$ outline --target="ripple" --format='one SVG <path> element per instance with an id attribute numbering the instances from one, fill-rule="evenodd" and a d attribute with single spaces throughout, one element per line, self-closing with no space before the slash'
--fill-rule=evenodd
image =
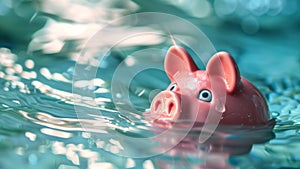
<path id="1" fill-rule="evenodd" d="M 20 59 L 10 51 L 2 49 L 2 57 L 12 60 L 8 62 L 1 62 L 0 75 L 0 112 L 0 124 L 6 124 L 0 127 L 0 141 L 4 140 L 0 145 L 3 150 L 13 148 L 15 156 L 21 156 L 32 166 L 40 163 L 41 153 L 45 153 L 49 156 L 54 155 L 64 156 L 65 163 L 59 165 L 58 168 L 64 168 L 82 166 L 85 160 L 87 166 L 94 167 L 104 166 L 114 168 L 127 165 L 137 167 L 135 168 L 158 166 L 163 163 L 167 164 L 178 158 L 179 168 L 183 166 L 182 161 L 188 161 L 189 166 L 204 165 L 213 161 L 212 159 L 219 159 L 218 164 L 224 164 L 229 165 L 230 149 L 237 154 L 250 151 L 250 153 L 243 156 L 237 156 L 239 167 L 250 163 L 239 164 L 246 160 L 271 162 L 265 166 L 289 164 L 291 166 L 298 164 L 299 140 L 299 124 L 300 120 L 299 111 L 300 80 L 296 78 L 268 79 L 259 83 L 262 90 L 267 99 L 272 115 L 277 120 L 274 128 L 275 138 L 268 128 L 259 127 L 251 128 L 243 128 L 243 126 L 236 126 L 232 127 L 220 126 L 211 139 L 211 143 L 203 144 L 197 142 L 201 127 L 192 129 L 187 137 L 169 151 L 148 161 L 139 161 L 124 157 L 120 157 L 124 151 L 145 151 L 149 149 L 154 152 L 160 152 L 157 148 L 172 143 L 163 140 L 159 142 L 150 139 L 165 130 L 150 125 L 142 115 L 131 111 L 118 112 L 109 95 L 110 91 L 109 76 L 99 77 L 89 80 L 77 82 L 76 87 L 94 91 L 96 96 L 93 98 L 82 95 L 74 95 L 71 90 L 73 61 L 64 60 L 67 66 L 58 70 L 57 66 L 43 65 L 53 58 L 43 58 L 38 62 L 33 58 Z M 141 85 L 131 89 L 132 99 L 141 105 L 138 109 L 144 110 L 152 90 L 150 82 L 148 88 Z M 132 143 L 132 139 L 141 139 L 149 137 L 148 143 L 136 141 Z M 79 115 L 74 108 L 74 104 L 80 107 L 84 115 Z M 176 135 L 184 133 L 178 126 L 173 128 Z M 156 78 L 150 78 L 162 85 L 165 82 Z M 290 164 L 284 160 L 293 160 L 296 164 Z M 114 159 L 123 159 L 123 161 L 114 163 Z M 15 57 L 4 57 L 6 53 Z M 232 150 L 232 143 L 238 148 Z M 272 157 L 277 160 L 271 161 Z M 116 155 L 111 158 L 111 154 Z"/>

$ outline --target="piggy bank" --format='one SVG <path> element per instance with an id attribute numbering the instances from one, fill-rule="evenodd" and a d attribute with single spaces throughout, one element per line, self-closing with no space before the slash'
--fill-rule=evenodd
<path id="1" fill-rule="evenodd" d="M 212 56 L 208 62 L 205 70 L 199 70 L 189 53 L 182 47 L 178 46 L 171 46 L 167 53 L 164 64 L 165 70 L 171 82 L 167 89 L 156 95 L 152 101 L 149 111 L 145 113 L 148 117 L 154 121 L 164 120 L 175 121 L 186 119 L 194 120 L 197 123 L 206 123 L 208 116 L 212 117 L 216 116 L 220 120 L 208 121 L 208 123 L 217 123 L 223 125 L 237 125 L 250 126 L 265 125 L 270 123 L 270 117 L 267 104 L 264 98 L 257 88 L 244 78 L 240 76 L 239 70 L 234 60 L 229 53 L 223 52 L 219 52 Z"/>

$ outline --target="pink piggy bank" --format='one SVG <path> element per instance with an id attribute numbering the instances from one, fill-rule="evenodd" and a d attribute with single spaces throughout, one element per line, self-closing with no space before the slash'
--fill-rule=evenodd
<path id="1" fill-rule="evenodd" d="M 205 70 L 199 70 L 189 54 L 183 47 L 177 46 L 172 46 L 167 53 L 164 64 L 165 70 L 172 83 L 166 89 L 155 96 L 151 103 L 150 110 L 144 114 L 153 121 L 169 121 L 192 120 L 197 123 L 207 123 L 208 116 L 212 119 L 218 119 L 209 121 L 208 123 L 217 123 L 223 125 L 243 125 L 248 126 L 265 125 L 270 122 L 270 116 L 268 111 L 268 107 L 264 98 L 257 88 L 244 78 L 240 76 L 239 70 L 233 58 L 227 52 L 218 52 L 210 59 Z"/>

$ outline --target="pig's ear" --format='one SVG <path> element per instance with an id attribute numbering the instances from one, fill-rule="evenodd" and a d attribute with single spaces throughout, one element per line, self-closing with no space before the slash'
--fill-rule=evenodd
<path id="1" fill-rule="evenodd" d="M 239 70 L 235 62 L 229 53 L 225 52 L 218 52 L 211 58 L 207 65 L 207 71 L 210 76 L 216 75 L 218 76 L 222 76 L 224 77 L 227 89 L 227 92 L 232 93 L 237 89 L 240 84 L 240 75 Z"/>
<path id="2" fill-rule="evenodd" d="M 193 72 L 197 70 L 199 70 L 198 69 L 188 52 L 182 47 L 178 46 L 172 46 L 168 51 L 166 56 L 164 65 L 165 67 L 166 72 L 170 79 L 173 79 L 174 75 L 178 72 L 186 72 L 184 71 Z"/>

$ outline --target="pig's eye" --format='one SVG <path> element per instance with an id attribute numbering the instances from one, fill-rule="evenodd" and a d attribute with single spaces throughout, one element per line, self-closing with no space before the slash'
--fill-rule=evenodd
<path id="1" fill-rule="evenodd" d="M 210 91 L 206 89 L 202 90 L 199 92 L 199 94 L 198 99 L 206 102 L 210 102 L 212 99 L 212 95 Z"/>
<path id="2" fill-rule="evenodd" d="M 168 90 L 173 91 L 176 89 L 177 85 L 175 82 L 170 88 L 170 89 Z"/>

